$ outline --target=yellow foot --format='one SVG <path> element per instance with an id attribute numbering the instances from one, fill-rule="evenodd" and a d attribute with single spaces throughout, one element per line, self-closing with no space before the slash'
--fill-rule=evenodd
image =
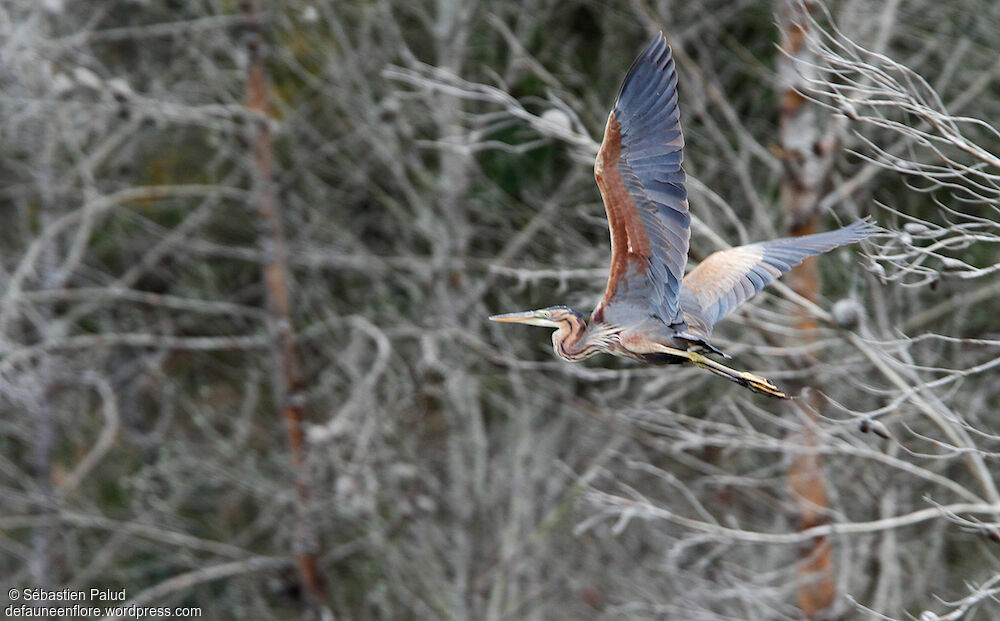
<path id="1" fill-rule="evenodd" d="M 741 372 L 726 366 L 695 352 L 686 352 L 671 349 L 669 353 L 685 357 L 696 366 L 703 368 L 737 383 L 757 393 L 769 395 L 777 398 L 786 399 L 790 398 L 767 379 L 752 374 L 748 372 Z"/>
<path id="2" fill-rule="evenodd" d="M 745 386 L 754 392 L 761 394 L 765 394 L 779 398 L 788 399 L 789 397 L 768 380 L 764 378 L 754 375 L 748 372 L 743 372 L 739 374 L 740 379 L 739 383 Z"/>

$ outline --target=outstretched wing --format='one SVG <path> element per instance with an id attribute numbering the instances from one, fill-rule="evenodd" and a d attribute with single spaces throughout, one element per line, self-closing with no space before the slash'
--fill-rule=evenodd
<path id="1" fill-rule="evenodd" d="M 602 195 L 611 231 L 612 259 L 610 274 L 604 296 L 594 312 L 594 319 L 604 319 L 605 310 L 627 302 L 631 313 L 657 317 L 668 325 L 681 321 L 678 298 L 688 251 L 690 221 L 682 160 L 683 139 L 680 126 L 676 87 L 677 76 L 670 49 L 661 32 L 637 58 L 626 76 L 608 120 L 600 151 L 595 164 L 595 176 Z"/>
<path id="2" fill-rule="evenodd" d="M 862 239 L 878 232 L 878 228 L 867 218 L 835 231 L 756 243 L 714 252 L 703 261 L 683 279 L 681 301 L 684 317 L 693 331 L 708 337 L 714 324 L 794 266 L 800 264 L 804 259 Z"/>

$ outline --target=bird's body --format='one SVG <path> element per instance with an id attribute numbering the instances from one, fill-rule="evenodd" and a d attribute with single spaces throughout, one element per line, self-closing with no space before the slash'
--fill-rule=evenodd
<path id="1" fill-rule="evenodd" d="M 496 321 L 523 323 L 558 328 L 553 335 L 554 352 L 564 360 L 579 361 L 603 352 L 653 364 L 691 363 L 761 393 L 783 398 L 787 396 L 764 378 L 731 369 L 702 354 L 721 353 L 708 342 L 715 323 L 805 258 L 864 238 L 879 230 L 866 219 L 832 232 L 761 242 L 715 252 L 685 276 L 690 230 L 685 174 L 682 167 L 684 141 L 681 131 L 676 91 L 677 77 L 669 48 L 661 33 L 631 65 L 609 117 L 595 165 L 595 177 L 604 201 L 611 234 L 612 258 L 608 284 L 588 324 L 581 313 L 563 306 L 490 317 Z"/>

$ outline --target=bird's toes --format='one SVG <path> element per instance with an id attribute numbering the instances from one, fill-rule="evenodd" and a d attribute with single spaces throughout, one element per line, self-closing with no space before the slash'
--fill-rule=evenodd
<path id="1" fill-rule="evenodd" d="M 743 385 L 760 394 L 765 394 L 784 399 L 788 399 L 787 395 L 777 388 L 773 383 L 766 379 L 747 372 L 740 374 L 741 379 L 745 381 Z"/>

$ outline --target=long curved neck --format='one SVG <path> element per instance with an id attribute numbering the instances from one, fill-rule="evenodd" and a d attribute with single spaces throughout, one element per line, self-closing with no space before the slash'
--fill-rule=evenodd
<path id="1" fill-rule="evenodd" d="M 560 321 L 560 326 L 553 335 L 552 339 L 555 352 L 559 357 L 571 361 L 578 361 L 591 357 L 604 349 L 592 338 L 585 321 L 580 314 L 571 314 Z"/>

